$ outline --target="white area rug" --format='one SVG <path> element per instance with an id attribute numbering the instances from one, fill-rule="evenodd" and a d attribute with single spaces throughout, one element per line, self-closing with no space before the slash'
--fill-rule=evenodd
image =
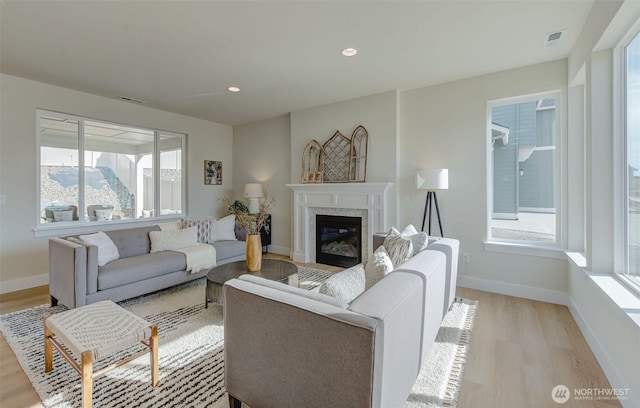
<path id="1" fill-rule="evenodd" d="M 119 303 L 123 307 L 159 326 L 159 357 L 160 375 L 158 387 L 153 388 L 150 384 L 149 357 L 145 356 L 110 372 L 94 381 L 93 406 L 98 407 L 228 407 L 224 384 L 222 308 L 210 305 L 208 309 L 204 308 L 205 279 L 199 280 L 173 288 Z M 81 392 L 79 374 L 54 350 L 54 371 L 44 373 L 43 332 L 43 319 L 48 314 L 66 310 L 63 306 L 51 307 L 42 305 L 36 307 L 0 316 L 0 329 L 19 360 L 21 365 L 47 408 L 67 408 L 81 406 Z M 455 406 L 457 394 L 462 380 L 462 371 L 478 302 L 458 300 L 445 318 L 437 339 L 407 401 L 405 408 L 418 408 Z M 300 287 L 312 288 L 328 277 L 331 273 L 300 266 Z M 124 354 L 119 354 L 98 363 L 93 369 L 99 369 L 121 358 Z M 124 353 L 129 355 L 136 351 L 132 347 Z"/>

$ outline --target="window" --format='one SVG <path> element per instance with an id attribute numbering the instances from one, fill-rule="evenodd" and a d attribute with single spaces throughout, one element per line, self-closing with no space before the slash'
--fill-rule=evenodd
<path id="1" fill-rule="evenodd" d="M 488 174 L 489 195 L 488 234 L 489 241 L 502 241 L 551 246 L 559 245 L 557 234 L 558 218 L 556 212 L 558 205 L 558 153 L 555 148 L 558 144 L 558 98 L 556 93 L 527 97 L 523 97 L 489 103 L 488 122 L 488 159 L 490 167 Z"/>
<path id="2" fill-rule="evenodd" d="M 185 139 L 185 135 L 117 124 L 60 113 L 37 110 L 40 157 L 40 199 L 38 219 L 40 224 L 65 222 L 72 225 L 79 223 L 102 222 L 147 218 L 170 214 L 182 214 L 185 191 L 182 168 Z"/>
<path id="3" fill-rule="evenodd" d="M 625 172 L 625 205 L 625 263 L 624 272 L 636 283 L 640 284 L 640 34 L 636 34 L 624 49 L 624 92 L 625 96 L 624 113 L 625 144 L 626 149 Z"/>

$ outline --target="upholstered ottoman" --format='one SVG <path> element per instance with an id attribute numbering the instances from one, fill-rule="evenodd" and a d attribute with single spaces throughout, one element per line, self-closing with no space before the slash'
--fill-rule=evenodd
<path id="1" fill-rule="evenodd" d="M 98 377 L 111 370 L 129 362 L 145 354 L 150 352 L 151 374 L 151 384 L 155 387 L 158 381 L 158 347 L 157 326 L 151 325 L 143 319 L 107 300 L 63 312 L 47 317 L 44 322 L 45 340 L 45 373 L 53 370 L 53 347 L 57 348 L 62 355 L 81 375 L 83 407 L 87 408 L 92 406 L 92 391 L 93 379 Z M 93 372 L 93 363 L 134 345 L 140 342 L 149 348 L 124 359 L 101 370 Z M 79 361 L 80 365 L 65 349 L 65 345 Z"/>

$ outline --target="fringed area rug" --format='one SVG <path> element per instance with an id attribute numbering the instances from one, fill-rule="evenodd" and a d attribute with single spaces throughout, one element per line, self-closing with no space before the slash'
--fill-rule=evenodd
<path id="1" fill-rule="evenodd" d="M 160 374 L 158 387 L 150 387 L 149 356 L 143 356 L 94 380 L 93 406 L 97 408 L 138 407 L 229 407 L 224 387 L 223 336 L 222 307 L 210 305 L 208 309 L 204 308 L 205 278 L 193 282 L 119 303 L 123 307 L 159 327 L 159 360 Z M 51 307 L 43 305 L 0 316 L 0 328 L 46 408 L 68 408 L 81 406 L 81 383 L 78 373 L 54 350 L 54 371 L 44 373 L 43 318 L 47 315 L 67 310 L 62 306 Z M 419 408 L 455 406 L 456 398 L 461 382 L 462 371 L 478 302 L 458 300 L 446 317 L 426 363 L 407 401 L 406 408 Z M 332 273 L 305 267 L 299 267 L 299 286 L 310 289 L 317 286 Z M 98 370 L 136 351 L 132 348 L 95 364 L 94 370 Z"/>

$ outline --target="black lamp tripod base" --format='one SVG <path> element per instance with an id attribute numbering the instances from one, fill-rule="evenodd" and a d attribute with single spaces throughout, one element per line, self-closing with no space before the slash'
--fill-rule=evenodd
<path id="1" fill-rule="evenodd" d="M 421 231 L 424 231 L 425 221 L 427 217 L 427 212 L 429 221 L 428 224 L 428 235 L 431 235 L 431 217 L 433 204 L 435 203 L 436 212 L 437 216 L 440 233 L 441 237 L 444 237 L 439 210 L 438 202 L 437 199 L 436 192 L 430 189 L 427 193 Z"/>

